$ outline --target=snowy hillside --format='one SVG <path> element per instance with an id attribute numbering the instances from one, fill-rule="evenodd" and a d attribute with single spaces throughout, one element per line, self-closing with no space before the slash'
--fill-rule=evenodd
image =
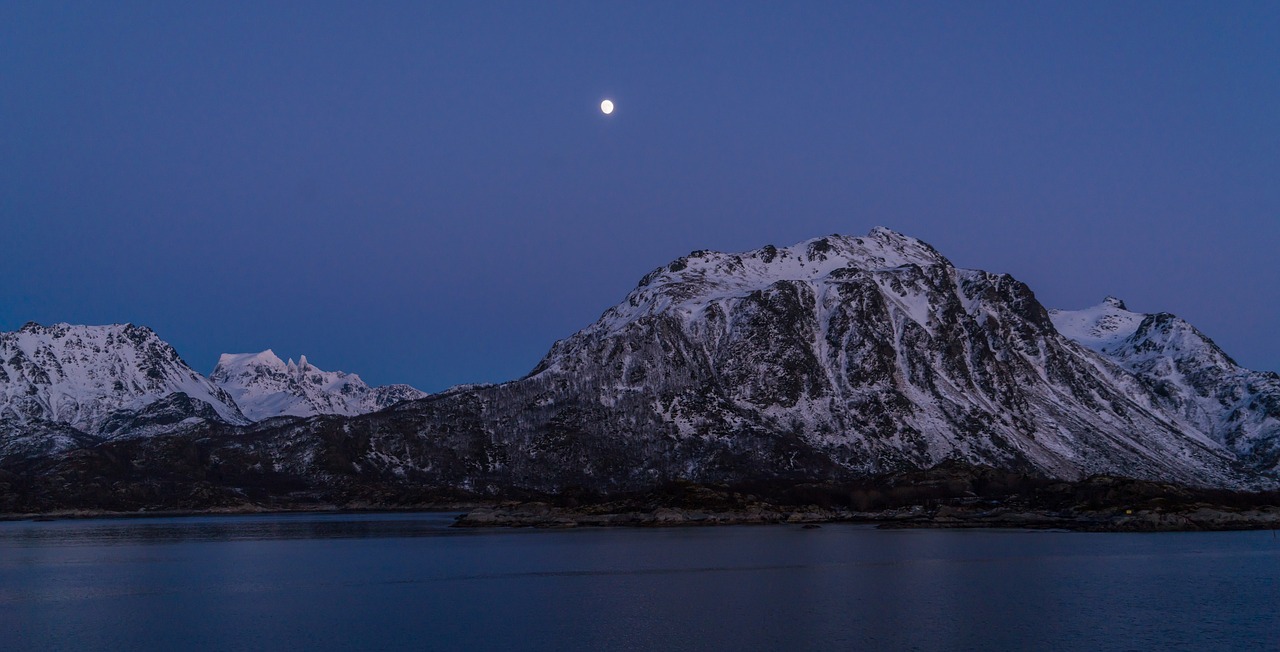
<path id="1" fill-rule="evenodd" d="M 781 249 L 769 247 L 739 254 L 695 252 L 654 271 L 620 304 L 606 311 L 598 322 L 556 345 L 524 385 L 555 397 L 552 404 L 594 405 L 627 414 L 636 427 L 610 422 L 611 430 L 701 447 L 737 439 L 738 448 L 748 446 L 744 433 L 761 432 L 760 446 L 781 435 L 793 446 L 817 452 L 838 466 L 860 473 L 927 467 L 947 459 L 1033 470 L 1068 479 L 1098 473 L 1171 478 L 1198 484 L 1235 482 L 1230 450 L 1180 417 L 1161 411 L 1158 399 L 1146 387 L 1061 337 L 1030 289 L 1010 276 L 957 268 L 926 243 L 879 227 L 863 237 L 828 236 Z M 693 469 L 711 460 L 684 460 Z M 1098 342 L 1110 336 L 1098 329 Z"/>
<path id="2" fill-rule="evenodd" d="M 283 361 L 270 350 L 259 353 L 223 354 L 210 377 L 211 381 L 230 394 L 248 417 L 255 420 L 278 416 L 312 416 L 321 414 L 358 415 L 382 409 L 401 401 L 423 398 L 426 394 L 407 385 L 392 385 L 373 388 L 363 382 L 358 375 L 317 369 L 302 355 L 298 361 Z"/>
<path id="3" fill-rule="evenodd" d="M 1101 304 L 1079 311 L 1049 310 L 1050 318 L 1059 332 L 1071 339 L 1095 351 L 1103 353 L 1115 349 L 1136 331 L 1146 315 L 1128 311 L 1122 300 L 1109 296 Z"/>
<path id="4" fill-rule="evenodd" d="M 1147 314 L 1128 311 L 1122 301 L 1110 297 L 1101 304 L 1079 311 L 1051 310 L 1050 317 L 1061 333 L 1102 354 L 1133 375 L 1148 389 L 1155 402 L 1173 418 L 1181 419 L 1211 439 L 1229 448 L 1251 467 L 1275 470 L 1280 462 L 1280 376 L 1274 373 L 1250 371 L 1239 366 L 1209 338 L 1185 321 L 1168 313 Z"/>
<path id="5" fill-rule="evenodd" d="M 318 466 L 314 460 L 334 458 L 317 448 L 337 431 L 333 421 L 286 424 L 264 435 L 269 457 L 284 459 L 291 473 L 327 477 L 341 467 L 371 478 L 399 478 L 416 484 L 487 491 L 510 487 L 555 491 L 570 487 L 629 491 L 673 479 L 710 482 L 753 480 L 816 481 L 930 467 L 948 460 L 1071 479 L 1106 474 L 1226 487 L 1270 486 L 1275 480 L 1244 470 L 1236 449 L 1169 404 L 1148 382 L 1098 352 L 1141 331 L 1126 315 L 1064 317 L 1062 327 L 1098 349 L 1082 346 L 1061 334 L 1028 286 L 1007 275 L 956 268 L 932 246 L 886 229 L 875 229 L 864 237 L 827 236 L 785 248 L 767 247 L 739 254 L 697 251 L 647 274 L 636 289 L 593 324 L 556 344 L 528 377 L 495 386 L 463 387 L 341 424 L 343 466 Z M 1246 405 L 1250 419 L 1261 413 Z"/>
<path id="6" fill-rule="evenodd" d="M 131 325 L 86 326 L 59 324 L 48 326 L 29 323 L 16 332 L 0 333 L 0 416 L 11 429 L 43 421 L 67 425 L 86 433 L 95 434 L 115 411 L 136 411 L 177 391 L 209 405 L 218 418 L 232 424 L 248 423 L 229 395 L 189 367 L 172 347 L 147 328 Z"/>

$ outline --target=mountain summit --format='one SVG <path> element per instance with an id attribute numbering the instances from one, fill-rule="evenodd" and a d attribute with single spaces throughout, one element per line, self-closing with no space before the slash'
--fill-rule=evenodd
<path id="1" fill-rule="evenodd" d="M 146 327 L 132 325 L 82 326 L 63 323 L 45 326 L 31 322 L 15 332 L 0 333 L 0 417 L 18 424 L 41 420 L 69 425 L 86 433 L 96 433 L 114 412 L 136 410 L 178 391 L 209 405 L 218 418 L 237 425 L 248 422 L 229 395 L 190 368 L 171 346 Z"/>
<path id="2" fill-rule="evenodd" d="M 520 406 L 500 417 L 521 425 L 506 439 L 519 450 L 509 458 L 524 461 L 551 423 L 575 433 L 583 449 L 572 454 L 574 468 L 599 469 L 603 461 L 585 452 L 633 447 L 664 452 L 649 466 L 629 463 L 599 474 L 602 482 L 640 483 L 637 472 L 718 480 L 738 475 L 740 465 L 786 476 L 803 476 L 819 468 L 863 474 L 932 466 L 946 460 L 1022 469 L 1070 479 L 1099 473 L 1173 479 L 1193 485 L 1237 484 L 1236 451 L 1195 421 L 1172 409 L 1144 380 L 1107 357 L 1062 335 L 1029 287 L 1008 275 L 956 268 L 927 243 L 879 227 L 863 237 L 827 236 L 782 249 L 770 246 L 744 253 L 695 252 L 649 273 L 622 303 L 606 311 L 599 321 L 556 345 L 528 378 L 489 391 L 492 404 Z M 1126 318 L 1118 313 L 1071 332 L 1087 343 L 1108 341 Z M 1250 465 L 1270 469 L 1269 457 L 1249 457 Z"/>
<path id="3" fill-rule="evenodd" d="M 1102 304 L 1079 311 L 1050 311 L 1050 318 L 1061 333 L 1095 351 L 1137 379 L 1159 410 L 1226 448 L 1252 468 L 1275 469 L 1280 465 L 1280 374 L 1248 370 L 1240 366 L 1205 335 L 1186 321 L 1167 313 L 1146 314 L 1129 311 L 1122 302 L 1109 296 Z"/>
<path id="4" fill-rule="evenodd" d="M 103 441 L 195 432 L 222 426 L 240 427 L 269 417 L 326 414 L 354 415 L 374 411 L 404 400 L 420 398 L 425 394 L 405 384 L 371 388 L 353 374 L 318 370 L 304 359 L 284 363 L 270 353 L 222 356 L 213 381 L 192 370 L 175 350 L 148 328 L 131 324 L 96 326 L 28 323 L 16 332 L 0 333 L 0 458 L 29 459 L 97 445 Z"/>
<path id="5" fill-rule="evenodd" d="M 358 415 L 378 410 L 401 401 L 422 398 L 427 394 L 407 385 L 393 385 L 373 388 L 362 381 L 358 375 L 335 371 L 325 371 L 315 367 L 302 355 L 296 364 L 291 358 L 285 363 L 269 349 L 259 353 L 223 354 L 210 377 L 211 381 L 230 394 L 246 415 L 255 420 L 279 416 L 311 416 L 319 414 Z"/>

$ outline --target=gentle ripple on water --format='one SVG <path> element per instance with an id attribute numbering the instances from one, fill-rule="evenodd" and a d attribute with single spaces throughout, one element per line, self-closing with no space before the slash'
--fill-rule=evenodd
<path id="1" fill-rule="evenodd" d="M 1280 649 L 1280 543 L 1271 532 L 1144 534 L 932 530 L 884 531 L 853 525 L 829 525 L 815 531 L 786 526 L 548 531 L 449 529 L 454 514 L 310 514 L 0 523 L 0 625 L 4 649 L 257 650 L 443 649 L 632 650 L 974 649 L 1134 650 Z"/>

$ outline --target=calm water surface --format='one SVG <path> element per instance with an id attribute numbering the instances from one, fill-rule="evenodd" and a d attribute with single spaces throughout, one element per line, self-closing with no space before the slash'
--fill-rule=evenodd
<path id="1" fill-rule="evenodd" d="M 1003 531 L 884 531 L 846 524 L 812 530 L 783 526 L 669 529 L 507 530 L 449 530 L 450 514 L 212 516 L 162 519 L 0 523 L 0 650 L 146 650 L 565 649 L 902 650 L 1280 649 L 1280 542 L 1272 532 L 1160 534 L 1097 534 Z"/>

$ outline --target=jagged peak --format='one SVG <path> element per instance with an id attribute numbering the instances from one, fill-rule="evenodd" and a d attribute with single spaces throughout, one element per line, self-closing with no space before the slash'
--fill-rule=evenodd
<path id="1" fill-rule="evenodd" d="M 1107 306 L 1121 310 L 1128 310 L 1126 305 L 1123 300 L 1111 295 L 1107 295 L 1104 299 L 1101 305 Z"/>
<path id="2" fill-rule="evenodd" d="M 918 239 L 913 237 L 883 226 L 874 226 L 865 237 L 878 240 L 884 242 L 893 243 L 901 247 L 912 247 L 920 245 L 924 243 Z M 928 247 L 931 251 L 933 247 Z"/>
<path id="3" fill-rule="evenodd" d="M 283 361 L 271 348 L 261 352 L 255 353 L 222 354 L 211 375 L 215 381 L 221 382 L 233 375 L 251 376 L 260 374 L 267 370 L 272 373 L 281 373 L 299 381 L 306 379 L 308 375 L 318 373 L 316 382 L 331 383 L 343 380 L 350 382 L 362 382 L 357 375 L 339 371 L 327 371 L 317 368 L 308 361 L 306 355 L 301 355 L 297 361 L 292 358 Z"/>
<path id="4" fill-rule="evenodd" d="M 309 370 L 321 371 L 321 373 L 335 373 L 340 376 L 348 376 L 345 372 L 340 371 L 330 372 L 325 372 L 316 368 L 309 364 L 305 355 L 300 355 L 296 362 L 290 357 L 285 365 L 287 370 L 301 377 Z"/>
<path id="5" fill-rule="evenodd" d="M 362 414 L 382 408 L 397 400 L 420 398 L 426 394 L 406 385 L 371 388 L 358 374 L 339 371 L 327 371 L 313 365 L 305 355 L 283 361 L 270 350 L 254 354 L 223 354 L 211 377 L 212 381 L 231 395 L 248 417 L 258 420 L 284 415 L 309 416 L 320 414 Z"/>

